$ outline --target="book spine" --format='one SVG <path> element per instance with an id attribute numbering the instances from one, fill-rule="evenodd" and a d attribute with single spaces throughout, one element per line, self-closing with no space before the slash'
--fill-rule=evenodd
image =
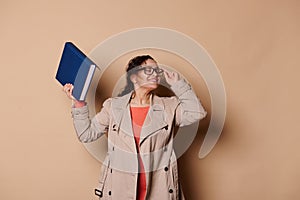
<path id="1" fill-rule="evenodd" d="M 82 92 L 80 96 L 80 100 L 82 101 L 85 100 L 85 97 L 89 88 L 91 81 L 92 78 L 96 67 L 96 65 L 92 64 L 89 69 L 85 82 L 83 87 Z"/>

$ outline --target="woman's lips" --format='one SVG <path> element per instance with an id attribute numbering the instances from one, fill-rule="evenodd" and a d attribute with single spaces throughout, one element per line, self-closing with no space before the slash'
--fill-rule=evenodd
<path id="1" fill-rule="evenodd" d="M 148 81 L 150 82 L 157 83 L 158 81 L 158 79 L 149 79 Z"/>

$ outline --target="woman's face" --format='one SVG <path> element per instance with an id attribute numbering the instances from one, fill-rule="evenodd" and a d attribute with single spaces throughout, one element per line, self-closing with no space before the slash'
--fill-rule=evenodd
<path id="1" fill-rule="evenodd" d="M 148 59 L 136 70 L 138 70 L 137 73 L 133 74 L 131 78 L 131 80 L 134 84 L 135 90 L 139 89 L 140 88 L 146 89 L 151 91 L 157 88 L 160 82 L 160 79 L 163 73 L 163 71 L 162 69 L 158 67 L 157 63 L 153 60 L 152 59 Z"/>

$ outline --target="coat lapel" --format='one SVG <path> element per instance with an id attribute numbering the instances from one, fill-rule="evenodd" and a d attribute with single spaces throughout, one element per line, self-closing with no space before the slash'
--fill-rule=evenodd
<path id="1" fill-rule="evenodd" d="M 141 130 L 140 137 L 140 144 L 148 137 L 152 134 L 158 130 L 168 126 L 168 125 L 165 121 L 165 117 L 164 104 L 161 98 L 160 98 L 152 94 L 151 101 L 151 105 L 147 115 L 145 119 L 144 124 Z M 130 100 L 132 93 L 128 94 L 123 96 L 119 98 L 115 98 L 112 102 L 112 113 L 115 120 L 116 124 L 124 134 L 126 134 L 131 137 L 134 143 L 134 136 L 132 127 L 132 123 L 130 111 Z"/>
<path id="2" fill-rule="evenodd" d="M 140 144 L 148 137 L 152 134 L 158 130 L 163 129 L 161 128 L 167 127 L 167 123 L 165 121 L 165 116 L 164 105 L 161 99 L 158 97 L 154 95 L 153 95 L 150 109 L 146 117 L 141 131 L 140 138 Z"/>
<path id="3" fill-rule="evenodd" d="M 112 105 L 113 117 L 115 120 L 117 126 L 126 134 L 133 137 L 133 133 L 132 126 L 131 116 L 129 108 L 129 104 L 131 96 L 131 93 L 128 94 L 123 96 L 119 98 L 115 98 L 112 102 Z"/>

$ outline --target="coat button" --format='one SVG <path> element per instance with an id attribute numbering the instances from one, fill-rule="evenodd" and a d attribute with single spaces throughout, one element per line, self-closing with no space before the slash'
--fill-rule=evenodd
<path id="1" fill-rule="evenodd" d="M 173 193 L 173 190 L 171 189 L 169 189 L 169 193 Z"/>
<path id="2" fill-rule="evenodd" d="M 100 197 L 104 196 L 103 195 L 102 191 L 101 191 L 97 189 L 95 189 L 95 195 Z"/>
<path id="3" fill-rule="evenodd" d="M 112 126 L 113 130 L 113 131 L 117 131 L 116 126 L 116 124 L 115 124 Z"/>
<path id="4" fill-rule="evenodd" d="M 108 193 L 111 197 L 111 191 L 110 191 Z"/>
<path id="5" fill-rule="evenodd" d="M 165 167 L 164 170 L 167 171 L 168 171 L 168 167 Z"/>

